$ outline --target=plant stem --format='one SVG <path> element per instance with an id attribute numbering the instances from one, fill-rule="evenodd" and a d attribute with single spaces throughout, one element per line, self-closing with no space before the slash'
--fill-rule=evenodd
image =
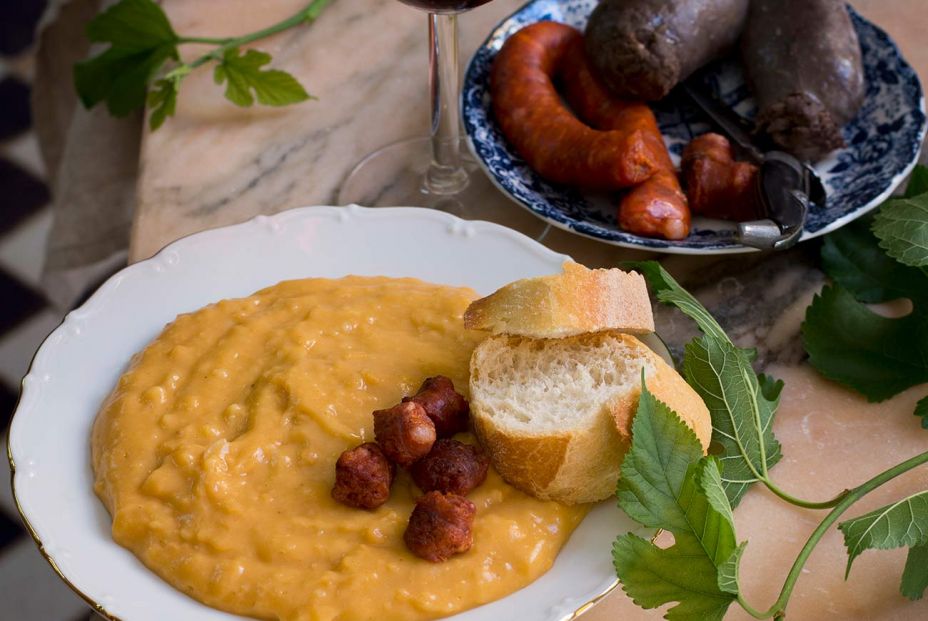
<path id="1" fill-rule="evenodd" d="M 920 465 L 928 463 L 928 451 L 898 464 L 881 473 L 859 486 L 845 493 L 830 512 L 812 533 L 794 562 L 781 590 L 779 597 L 768 611 L 761 613 L 747 605 L 739 594 L 738 601 L 747 612 L 756 618 L 761 619 L 769 618 L 780 619 L 784 618 L 786 613 L 785 608 L 797 581 L 806 562 L 817 544 L 825 533 L 847 509 L 867 494 L 892 479 Z"/>
<path id="2" fill-rule="evenodd" d="M 309 4 L 293 15 L 277 23 L 260 30 L 242 36 L 223 39 L 200 37 L 180 37 L 179 42 L 204 43 L 218 44 L 218 47 L 188 63 L 189 69 L 194 69 L 211 60 L 221 60 L 227 50 L 273 35 L 305 22 L 314 21 L 326 6 L 335 0 L 312 0 Z"/>
<path id="3" fill-rule="evenodd" d="M 767 480 L 762 481 L 770 491 L 783 500 L 793 505 L 808 509 L 825 509 L 832 508 L 838 505 L 852 490 L 845 489 L 840 494 L 829 500 L 817 502 L 806 501 L 795 497 L 782 490 L 771 481 Z"/>
<path id="4" fill-rule="evenodd" d="M 748 614 L 757 619 L 761 619 L 761 620 L 769 618 L 769 616 L 767 613 L 758 611 L 748 604 L 741 593 L 739 593 L 737 599 L 739 604 Z"/>
<path id="5" fill-rule="evenodd" d="M 760 462 L 762 475 L 760 478 L 766 482 L 769 476 L 767 462 L 765 442 L 762 435 L 759 442 Z M 759 402 L 755 391 L 751 402 L 753 413 L 755 428 L 759 430 L 764 428 L 761 421 Z M 741 367 L 740 372 L 744 378 L 745 385 L 749 386 L 753 386 L 756 391 L 760 391 L 759 385 L 753 379 L 753 370 Z M 747 463 L 751 463 L 749 459 Z"/>
<path id="6" fill-rule="evenodd" d="M 195 37 L 190 37 L 182 36 L 177 39 L 178 44 L 194 43 L 205 44 L 222 45 L 228 42 L 230 38 Z"/>

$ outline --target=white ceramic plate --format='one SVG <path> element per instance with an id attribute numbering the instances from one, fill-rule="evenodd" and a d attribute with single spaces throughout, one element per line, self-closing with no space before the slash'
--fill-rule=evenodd
<path id="1" fill-rule="evenodd" d="M 162 581 L 110 538 L 110 516 L 92 492 L 89 439 L 92 420 L 131 358 L 179 314 L 221 299 L 244 296 L 282 280 L 307 277 L 339 277 L 350 274 L 418 277 L 429 282 L 470 286 L 483 295 L 518 278 L 558 272 L 566 258 L 518 233 L 495 224 L 464 221 L 438 211 L 411 208 L 367 209 L 353 206 L 302 208 L 187 237 L 168 246 L 153 258 L 128 267 L 109 279 L 82 307 L 70 313 L 39 350 L 23 383 L 23 393 L 10 430 L 9 447 L 16 501 L 42 552 L 63 579 L 105 617 L 127 621 L 227 621 L 238 617 L 202 605 Z M 500 619 L 566 620 L 613 588 L 616 582 L 609 549 L 614 536 L 637 526 L 609 501 L 597 505 L 575 532 L 549 572 L 529 586 L 505 598 L 452 617 L 456 621 L 488 621 Z"/>

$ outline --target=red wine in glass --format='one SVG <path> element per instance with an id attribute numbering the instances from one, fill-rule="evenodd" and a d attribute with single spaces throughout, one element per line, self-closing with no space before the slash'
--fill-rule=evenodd
<path id="1" fill-rule="evenodd" d="M 433 13 L 457 13 L 466 11 L 477 7 L 491 1 L 489 0 L 399 0 L 404 3 Z"/>

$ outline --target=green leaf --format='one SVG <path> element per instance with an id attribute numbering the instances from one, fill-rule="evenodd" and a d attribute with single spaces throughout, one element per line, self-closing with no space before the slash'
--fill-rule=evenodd
<path id="1" fill-rule="evenodd" d="M 928 397 L 925 397 L 917 402 L 916 407 L 914 411 L 915 416 L 921 417 L 921 425 L 923 429 L 928 429 Z"/>
<path id="2" fill-rule="evenodd" d="M 677 500 L 682 485 L 689 467 L 703 456 L 702 446 L 692 430 L 686 424 L 681 424 L 677 416 L 666 405 L 658 401 L 645 387 L 640 396 L 636 415 L 632 424 L 633 441 L 631 450 L 625 456 L 617 489 L 619 504 L 631 518 L 642 525 L 654 528 L 683 529 L 688 527 L 687 519 Z"/>
<path id="3" fill-rule="evenodd" d="M 785 385 L 782 380 L 778 380 L 766 374 L 759 374 L 757 377 L 763 398 L 770 402 L 774 403 L 778 405 L 780 396 Z"/>
<path id="4" fill-rule="evenodd" d="M 713 421 L 713 438 L 722 448 L 721 460 L 724 465 L 723 480 L 727 496 L 732 506 L 736 506 L 751 484 L 761 479 L 782 457 L 780 446 L 773 434 L 772 423 L 782 384 L 765 377 L 763 386 L 772 398 L 768 398 L 744 351 L 729 343 L 704 337 L 692 341 L 686 346 L 683 369 L 684 377 L 706 403 Z"/>
<path id="5" fill-rule="evenodd" d="M 662 549 L 633 534 L 629 533 L 618 538 L 613 546 L 613 561 L 624 590 L 637 606 L 648 609 L 655 608 L 669 602 L 680 602 L 666 613 L 665 619 L 684 621 L 722 620 L 734 597 L 719 589 L 714 568 L 702 552 L 701 548 L 688 538 L 667 549 Z"/>
<path id="6" fill-rule="evenodd" d="M 175 114 L 178 89 L 178 80 L 158 80 L 154 85 L 154 89 L 149 93 L 147 103 L 151 110 L 149 124 L 152 131 L 157 130 L 163 123 L 167 117 Z"/>
<path id="7" fill-rule="evenodd" d="M 802 329 L 803 344 L 810 357 L 810 363 L 823 375 L 862 393 L 871 401 L 882 401 L 912 386 L 928 381 L 928 315 L 922 306 L 917 305 L 912 313 L 904 317 L 892 319 L 879 316 L 857 301 L 851 293 L 839 286 L 826 286 L 807 309 Z"/>
<path id="8" fill-rule="evenodd" d="M 900 592 L 906 597 L 912 600 L 918 600 L 922 598 L 928 585 L 928 544 L 914 546 L 909 549 L 905 566 L 902 577 Z"/>
<path id="9" fill-rule="evenodd" d="M 821 253 L 822 268 L 831 279 L 849 291 L 861 302 L 876 303 L 902 298 L 928 299 L 928 275 L 919 269 L 903 265 L 891 258 L 879 247 L 877 239 L 871 229 L 873 217 L 864 217 L 825 237 Z"/>
<path id="10" fill-rule="evenodd" d="M 75 64 L 74 73 L 75 87 L 84 106 L 90 108 L 103 101 L 113 116 L 122 117 L 145 105 L 147 85 L 165 62 L 170 59 L 177 59 L 177 37 L 160 7 L 150 0 L 123 0 L 93 19 L 88 26 L 87 32 L 92 41 L 110 43 L 109 47 L 99 55 Z"/>
<path id="11" fill-rule="evenodd" d="M 919 195 L 928 193 L 928 167 L 920 164 L 915 166 L 910 177 L 904 196 L 906 198 L 911 198 Z"/>
<path id="12" fill-rule="evenodd" d="M 804 344 L 812 365 L 822 374 L 866 395 L 872 401 L 880 401 L 928 378 L 928 277 L 924 270 L 902 264 L 890 257 L 880 247 L 871 225 L 875 219 L 867 217 L 853 223 L 826 237 L 822 250 L 822 267 L 836 283 L 836 288 L 826 288 L 807 310 L 802 330 Z M 887 319 L 870 311 L 864 304 L 882 302 L 906 297 L 913 302 L 913 312 L 905 318 Z M 921 166 L 913 177 L 909 192 L 920 192 L 923 187 L 928 189 L 928 169 Z"/>
<path id="13" fill-rule="evenodd" d="M 917 267 L 928 267 L 928 194 L 923 194 L 912 198 L 891 199 L 884 203 L 873 224 L 873 231 L 880 240 L 880 247 L 884 249 L 889 256 L 906 265 Z"/>
<path id="14" fill-rule="evenodd" d="M 663 549 L 631 533 L 619 537 L 613 547 L 613 561 L 624 590 L 640 607 L 653 608 L 672 602 L 678 603 L 667 612 L 666 618 L 673 620 L 721 619 L 737 595 L 720 589 L 719 567 L 728 561 L 737 549 L 730 506 L 722 488 L 719 461 L 713 457 L 702 457 L 702 448 L 695 435 L 672 410 L 660 402 L 643 386 L 638 409 L 632 424 L 632 445 L 622 464 L 617 493 L 620 505 L 634 519 L 648 525 L 670 531 L 674 536 L 674 545 Z"/>
<path id="15" fill-rule="evenodd" d="M 849 573 L 853 562 L 857 556 L 867 549 L 890 549 L 902 547 L 920 546 L 928 544 L 928 489 L 856 518 L 841 523 L 837 526 L 844 536 L 844 541 L 848 551 L 848 562 L 846 570 L 846 578 Z"/>
<path id="16" fill-rule="evenodd" d="M 726 561 L 719 566 L 718 572 L 718 584 L 721 591 L 737 596 L 740 591 L 740 586 L 738 580 L 738 575 L 741 558 L 748 542 L 742 542 L 732 553 Z"/>
<path id="17" fill-rule="evenodd" d="M 782 383 L 765 377 L 759 378 L 750 365 L 756 355 L 756 351 L 736 347 L 708 311 L 673 279 L 658 262 L 649 261 L 629 264 L 645 276 L 659 301 L 675 306 L 695 321 L 704 335 L 686 345 L 683 369 L 685 378 L 705 402 L 711 414 L 713 425 L 713 441 L 723 448 L 720 457 L 724 467 L 722 481 L 730 504 L 735 507 L 750 485 L 760 479 L 782 456 L 779 444 L 773 434 L 772 419 L 777 407 Z"/>
<path id="18" fill-rule="evenodd" d="M 89 60 L 76 63 L 74 70 L 75 86 L 84 106 L 90 108 L 104 100 L 112 116 L 123 117 L 145 104 L 148 83 L 166 60 L 176 58 L 176 50 L 170 45 L 144 52 L 128 54 L 121 50 L 112 48 Z"/>
<path id="19" fill-rule="evenodd" d="M 626 262 L 625 266 L 640 272 L 646 279 L 659 300 L 663 303 L 675 306 L 695 321 L 703 333 L 717 340 L 730 342 L 730 339 L 711 314 L 665 270 L 661 264 L 655 261 L 643 261 L 641 262 Z"/>
<path id="20" fill-rule="evenodd" d="M 698 481 L 700 490 L 705 496 L 710 506 L 724 521 L 729 526 L 733 525 L 733 516 L 732 509 L 724 490 L 721 473 L 722 469 L 721 463 L 717 457 L 711 456 L 702 459 L 714 462 L 714 467 L 702 467 Z M 727 556 L 715 559 L 720 563 L 727 560 Z"/>
<path id="21" fill-rule="evenodd" d="M 167 17 L 159 5 L 152 0 L 122 0 L 96 17 L 88 24 L 87 31 L 88 38 L 95 42 L 107 42 L 118 48 L 133 52 L 145 51 L 177 40 L 177 35 L 173 30 Z"/>
<path id="22" fill-rule="evenodd" d="M 236 47 L 226 51 L 220 64 L 215 68 L 214 79 L 217 84 L 226 83 L 225 97 L 230 101 L 242 107 L 251 107 L 256 97 L 259 103 L 272 106 L 282 106 L 310 99 L 306 91 L 292 75 L 283 71 L 271 69 L 260 69 L 271 61 L 271 55 L 255 50 L 247 50 L 242 56 Z"/>

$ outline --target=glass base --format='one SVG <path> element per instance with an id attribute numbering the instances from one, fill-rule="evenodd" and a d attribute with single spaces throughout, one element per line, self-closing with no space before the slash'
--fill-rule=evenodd
<path id="1" fill-rule="evenodd" d="M 549 231 L 549 225 L 506 197 L 493 185 L 468 152 L 463 139 L 461 146 L 464 173 L 452 179 L 453 183 L 442 183 L 445 179 L 436 180 L 428 175 L 431 162 L 431 143 L 428 137 L 400 141 L 386 146 L 365 157 L 347 176 L 338 195 L 338 204 L 356 204 L 369 207 L 394 206 L 413 206 L 437 209 L 465 219 L 490 221 L 507 226 L 540 241 Z"/>

